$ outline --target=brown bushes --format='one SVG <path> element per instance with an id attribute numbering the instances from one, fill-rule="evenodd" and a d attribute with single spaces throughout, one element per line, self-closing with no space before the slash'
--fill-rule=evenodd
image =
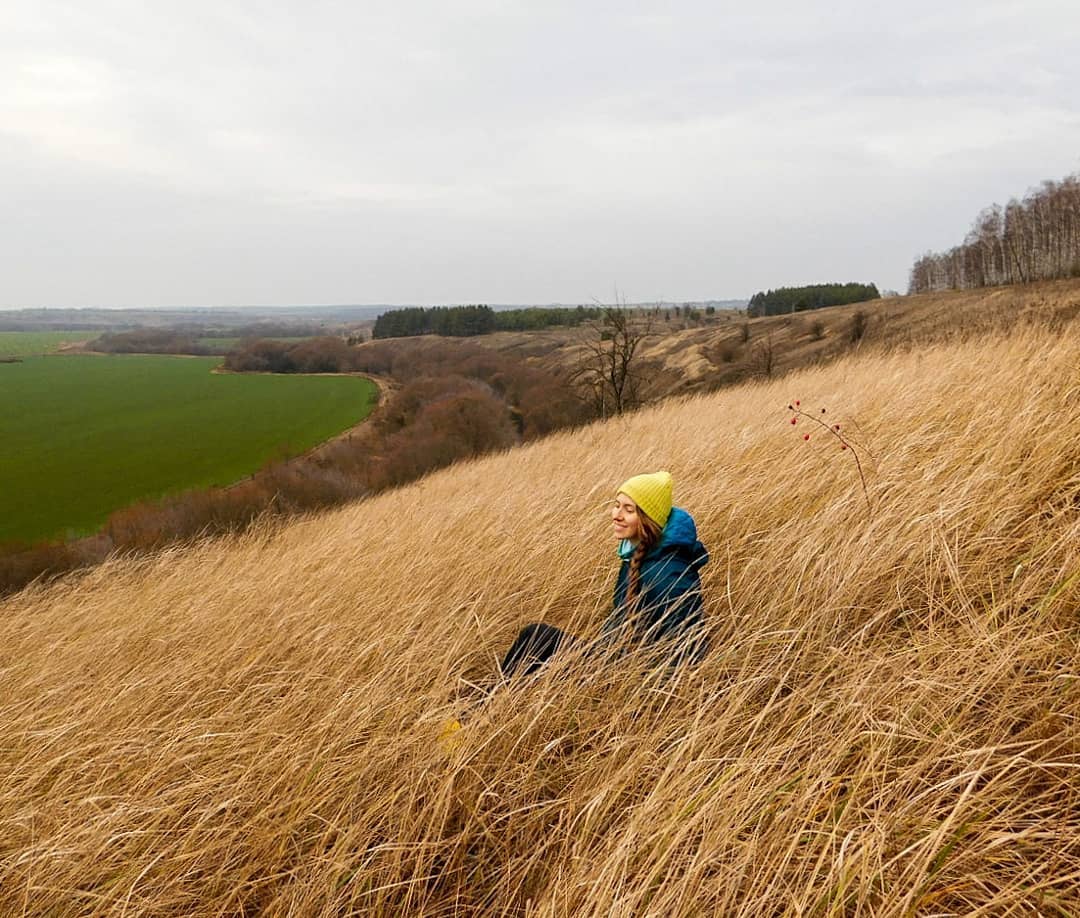
<path id="1" fill-rule="evenodd" d="M 353 358 L 356 351 L 340 338 L 332 336 L 322 336 L 295 343 L 263 338 L 249 340 L 227 354 L 224 363 L 225 368 L 237 372 L 313 373 L 345 373 L 357 370 Z"/>
<path id="2" fill-rule="evenodd" d="M 427 402 L 417 412 L 412 422 L 386 438 L 383 462 L 379 472 L 379 488 L 407 483 L 434 469 L 446 466 L 460 459 L 471 458 L 493 450 L 509 447 L 518 439 L 513 421 L 504 403 L 476 387 L 471 391 L 462 391 Z"/>
<path id="3" fill-rule="evenodd" d="M 206 347 L 196 343 L 196 336 L 182 331 L 167 329 L 137 329 L 128 332 L 106 333 L 90 342 L 89 348 L 96 351 L 114 353 L 206 355 L 210 352 Z"/>
<path id="4" fill-rule="evenodd" d="M 109 553 L 113 545 L 107 537 L 98 536 L 93 538 L 64 543 L 43 542 L 33 546 L 10 544 L 0 547 L 0 595 L 19 589 L 39 579 L 44 579 L 101 562 Z"/>

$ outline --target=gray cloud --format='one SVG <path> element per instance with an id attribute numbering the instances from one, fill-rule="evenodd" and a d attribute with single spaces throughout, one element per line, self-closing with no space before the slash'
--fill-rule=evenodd
<path id="1" fill-rule="evenodd" d="M 856 279 L 902 288 L 914 255 L 959 241 L 979 208 L 1080 168 L 1080 114 L 1071 89 L 1080 83 L 1080 10 L 1069 0 L 943 4 L 922 0 L 899 7 L 844 0 L 825 9 L 779 0 L 727 9 L 712 3 L 674 3 L 660 13 L 641 4 L 485 2 L 376 4 L 193 1 L 177 8 L 113 0 L 92 4 L 20 0 L 0 14 L 0 186 L 8 216 L 0 230 L 0 305 L 358 302 L 575 302 L 610 296 L 615 283 L 630 299 L 727 297 L 785 283 Z"/>

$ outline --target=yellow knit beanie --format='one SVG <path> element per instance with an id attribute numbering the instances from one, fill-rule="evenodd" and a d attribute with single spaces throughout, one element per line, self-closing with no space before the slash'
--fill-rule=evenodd
<path id="1" fill-rule="evenodd" d="M 618 488 L 617 493 L 623 493 L 632 499 L 639 509 L 662 528 L 666 525 L 672 506 L 673 479 L 669 472 L 663 470 L 654 473 L 637 475 L 627 480 Z"/>

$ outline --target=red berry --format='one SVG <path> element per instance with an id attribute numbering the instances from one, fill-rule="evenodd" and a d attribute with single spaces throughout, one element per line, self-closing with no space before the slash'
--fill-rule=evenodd
<path id="1" fill-rule="evenodd" d="M 796 400 L 795 403 L 796 406 L 798 406 L 800 405 L 800 401 L 798 400 Z"/>
<path id="2" fill-rule="evenodd" d="M 810 437 L 810 434 L 805 434 L 803 438 L 805 442 L 806 441 L 809 441 Z"/>
<path id="3" fill-rule="evenodd" d="M 834 430 L 839 431 L 840 429 L 840 424 L 835 424 L 834 426 Z"/>
<path id="4" fill-rule="evenodd" d="M 847 444 L 846 443 L 842 443 L 841 445 L 841 449 L 844 450 L 848 449 L 847 448 Z"/>
<path id="5" fill-rule="evenodd" d="M 797 418 L 795 417 L 794 416 L 791 420 L 791 424 L 794 425 L 797 423 Z"/>

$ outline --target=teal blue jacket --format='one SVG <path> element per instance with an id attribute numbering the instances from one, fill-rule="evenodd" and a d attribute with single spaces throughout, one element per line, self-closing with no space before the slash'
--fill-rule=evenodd
<path id="1" fill-rule="evenodd" d="M 709 561 L 708 551 L 698 539 L 695 521 L 684 509 L 673 508 L 658 543 L 642 559 L 640 570 L 640 592 L 637 614 L 631 615 L 626 603 L 632 545 L 624 540 L 619 550 L 622 561 L 615 586 L 613 610 L 604 623 L 600 641 L 609 646 L 618 637 L 627 638 L 640 643 L 673 642 L 673 652 L 680 658 L 700 659 L 706 648 L 699 572 Z"/>

